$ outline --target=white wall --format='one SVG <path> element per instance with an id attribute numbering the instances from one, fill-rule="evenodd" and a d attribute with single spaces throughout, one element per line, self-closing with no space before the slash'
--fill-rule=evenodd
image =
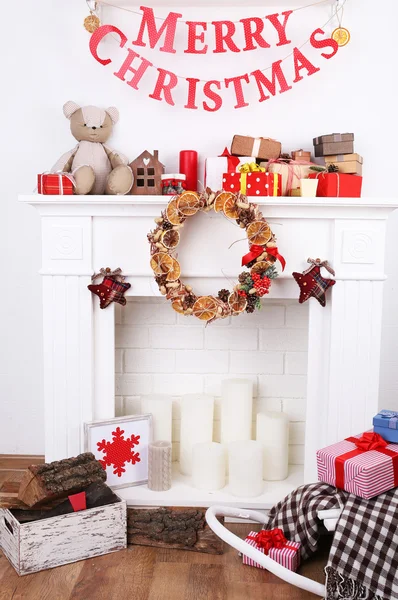
<path id="1" fill-rule="evenodd" d="M 311 52 L 321 71 L 295 85 L 292 90 L 261 105 L 256 103 L 254 91 L 250 109 L 233 110 L 231 96 L 222 112 L 210 114 L 180 109 L 147 98 L 146 94 L 152 91 L 153 81 L 150 77 L 141 91 L 135 91 L 112 75 L 113 65 L 104 67 L 95 62 L 88 50 L 89 37 L 81 25 L 87 12 L 84 0 L 34 2 L 22 0 L 17 3 L 6 3 L 2 9 L 3 27 L 1 39 L 3 131 L 2 168 L 2 231 L 0 251 L 3 283 L 0 299 L 1 331 L 0 383 L 1 395 L 0 424 L 0 453 L 38 453 L 43 451 L 43 421 L 41 339 L 40 233 L 38 216 L 33 208 L 17 205 L 17 193 L 33 191 L 37 173 L 50 168 L 60 154 L 74 146 L 67 124 L 62 115 L 62 104 L 69 98 L 81 103 L 119 106 L 121 117 L 111 144 L 133 158 L 145 148 L 158 148 L 169 170 L 176 170 L 178 150 L 189 147 L 196 148 L 202 156 L 218 154 L 236 132 L 274 137 L 282 141 L 285 151 L 301 147 L 310 148 L 312 136 L 335 131 L 355 131 L 357 149 L 365 158 L 364 195 L 378 197 L 397 194 L 392 176 L 396 145 L 394 44 L 388 38 L 394 39 L 398 5 L 392 0 L 384 2 L 384 11 L 378 15 L 374 3 L 347 2 L 344 19 L 352 34 L 352 42 L 328 62 Z M 157 65 L 174 70 L 179 74 L 203 77 L 235 75 L 257 67 L 262 68 L 284 55 L 283 47 L 235 56 L 222 55 L 204 60 L 202 56 L 171 55 L 144 50 L 143 54 Z M 392 396 L 398 389 L 397 371 L 398 317 L 395 309 L 398 279 L 394 258 L 397 254 L 398 215 L 394 215 L 390 224 L 388 272 L 391 276 L 387 284 L 381 389 L 384 405 L 391 407 L 398 403 Z M 327 20 L 330 8 L 318 7 L 301 11 L 295 15 L 292 38 L 299 46 L 312 30 Z M 184 16 L 210 20 L 221 16 L 236 20 L 251 13 L 246 6 L 242 9 L 183 8 Z M 131 40 L 137 30 L 138 17 L 116 11 L 109 21 L 119 24 Z M 125 54 L 110 42 L 107 46 L 118 59 L 118 67 Z M 251 14 L 262 14 L 257 6 Z"/>

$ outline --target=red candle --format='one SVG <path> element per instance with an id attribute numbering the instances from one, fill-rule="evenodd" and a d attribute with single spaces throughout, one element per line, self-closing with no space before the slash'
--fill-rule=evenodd
<path id="1" fill-rule="evenodd" d="M 198 183 L 197 179 L 198 161 L 198 155 L 196 151 L 192 150 L 184 150 L 180 152 L 180 158 L 179 169 L 181 173 L 186 175 L 186 189 L 192 191 L 197 191 L 197 187 Z"/>

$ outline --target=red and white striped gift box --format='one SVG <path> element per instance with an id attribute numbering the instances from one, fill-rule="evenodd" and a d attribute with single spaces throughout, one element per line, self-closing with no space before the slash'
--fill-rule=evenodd
<path id="1" fill-rule="evenodd" d="M 279 548 L 270 548 L 267 553 L 264 548 L 260 547 L 255 540 L 249 538 L 255 538 L 258 534 L 252 530 L 245 540 L 249 545 L 258 549 L 261 553 L 266 554 L 271 558 L 283 566 L 293 571 L 297 570 L 300 563 L 300 548 L 301 544 L 296 542 L 286 541 L 285 547 Z M 265 568 L 248 557 L 243 554 L 243 564 L 259 568 Z"/>
<path id="2" fill-rule="evenodd" d="M 351 437 L 322 449 L 317 452 L 318 479 L 323 482 L 328 483 L 365 499 L 370 499 L 398 486 L 398 444 L 388 443 L 378 434 L 372 431 Z"/>

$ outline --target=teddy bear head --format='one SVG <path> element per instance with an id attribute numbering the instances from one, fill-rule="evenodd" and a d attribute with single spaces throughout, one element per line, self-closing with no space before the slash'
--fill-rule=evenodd
<path id="1" fill-rule="evenodd" d="M 111 107 L 104 110 L 94 106 L 89 106 L 81 107 L 72 101 L 68 101 L 63 107 L 64 114 L 71 122 L 70 127 L 72 134 L 78 142 L 87 141 L 92 142 L 105 143 L 112 133 L 113 125 L 117 123 L 120 115 L 116 107 Z"/>

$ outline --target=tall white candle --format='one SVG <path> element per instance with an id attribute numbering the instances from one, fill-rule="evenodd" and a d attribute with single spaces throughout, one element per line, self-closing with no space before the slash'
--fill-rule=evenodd
<path id="1" fill-rule="evenodd" d="M 224 487 L 226 482 L 226 453 L 225 448 L 222 444 L 213 442 L 207 443 L 199 443 L 194 445 L 192 451 L 192 472 L 193 486 L 199 489 L 210 491 L 218 490 Z"/>
<path id="2" fill-rule="evenodd" d="M 252 416 L 253 394 L 253 384 L 251 380 L 245 379 L 227 379 L 222 382 L 221 417 L 221 442 L 226 444 L 240 440 L 252 440 Z"/>
<path id="3" fill-rule="evenodd" d="M 161 440 L 172 442 L 172 399 L 170 396 L 158 394 L 150 395 L 141 397 L 141 410 L 143 414 L 150 413 L 152 414 L 153 432 L 152 438 L 154 442 Z"/>
<path id="4" fill-rule="evenodd" d="M 211 442 L 213 433 L 213 422 L 214 400 L 212 396 L 200 394 L 187 394 L 181 397 L 181 421 L 180 444 L 180 473 L 187 475 L 192 475 L 192 448 L 196 443 L 207 442 Z"/>
<path id="5" fill-rule="evenodd" d="M 288 475 L 288 455 L 289 433 L 289 419 L 285 413 L 268 411 L 270 412 L 266 412 L 258 413 L 257 418 L 256 439 L 262 444 L 263 450 L 263 476 L 265 480 L 274 481 L 284 480 Z"/>
<path id="6" fill-rule="evenodd" d="M 260 495 L 263 491 L 264 486 L 263 479 L 263 451 L 261 443 L 251 440 L 232 443 L 228 444 L 229 470 L 229 490 L 232 495 L 237 496 L 253 497 Z"/>

